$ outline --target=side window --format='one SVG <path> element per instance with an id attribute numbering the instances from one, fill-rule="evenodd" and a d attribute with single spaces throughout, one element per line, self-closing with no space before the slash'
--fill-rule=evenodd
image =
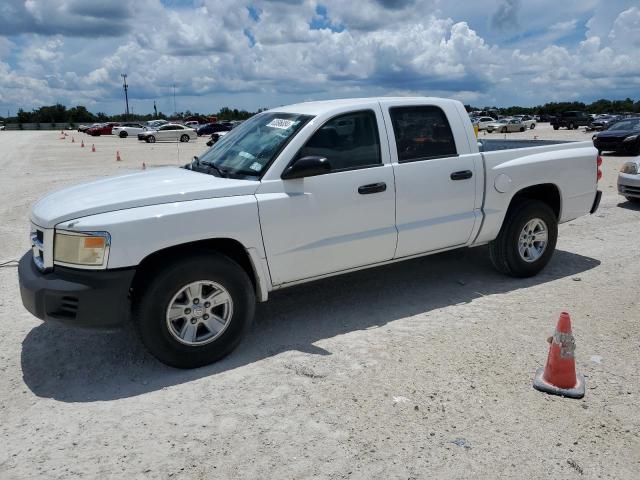
<path id="1" fill-rule="evenodd" d="M 328 159 L 333 171 L 347 170 L 381 165 L 380 143 L 376 117 L 373 111 L 367 110 L 341 115 L 330 120 L 321 127 L 307 142 L 297 155 L 298 158 L 309 156 L 321 156 Z"/>
<path id="2" fill-rule="evenodd" d="M 439 107 L 431 106 L 418 106 L 414 107 L 394 107 L 390 109 L 390 113 L 396 142 L 399 162 L 406 162 L 457 155 L 454 137 L 445 114 Z"/>

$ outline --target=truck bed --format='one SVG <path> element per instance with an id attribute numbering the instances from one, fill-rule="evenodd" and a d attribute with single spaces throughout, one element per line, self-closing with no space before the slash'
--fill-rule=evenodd
<path id="1" fill-rule="evenodd" d="M 478 139 L 480 152 L 486 152 L 504 150 L 509 150 L 523 148 L 545 146 L 571 143 L 575 143 L 571 141 L 545 140 L 515 140 L 493 139 Z"/>

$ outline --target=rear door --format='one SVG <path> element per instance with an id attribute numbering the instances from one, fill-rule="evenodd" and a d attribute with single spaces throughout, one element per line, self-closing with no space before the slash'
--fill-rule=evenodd
<path id="1" fill-rule="evenodd" d="M 482 178 L 478 154 L 471 154 L 463 122 L 454 102 L 448 102 L 420 105 L 407 105 L 405 101 L 383 100 L 382 105 L 389 134 L 390 152 L 395 175 L 396 191 L 396 221 L 398 232 L 398 243 L 395 257 L 398 258 L 465 244 L 469 239 L 479 212 L 476 208 L 476 180 Z M 455 138 L 453 131 L 460 132 Z"/>

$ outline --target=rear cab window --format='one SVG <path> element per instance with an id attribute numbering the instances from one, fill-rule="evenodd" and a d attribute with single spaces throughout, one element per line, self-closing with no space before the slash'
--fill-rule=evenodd
<path id="1" fill-rule="evenodd" d="M 395 138 L 399 163 L 458 156 L 453 133 L 445 113 L 441 108 L 434 106 L 409 106 L 407 107 L 393 107 L 389 109 Z"/>

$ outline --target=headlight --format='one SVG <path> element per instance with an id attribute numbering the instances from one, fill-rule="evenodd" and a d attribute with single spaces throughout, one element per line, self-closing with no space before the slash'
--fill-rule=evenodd
<path id="1" fill-rule="evenodd" d="M 623 164 L 623 165 L 620 170 L 621 173 L 629 174 L 633 174 L 634 175 L 638 174 L 638 167 L 637 163 L 630 162 Z"/>
<path id="2" fill-rule="evenodd" d="M 637 140 L 639 135 L 637 134 L 635 135 L 629 136 L 624 139 L 623 142 L 629 142 Z"/>
<path id="3" fill-rule="evenodd" d="M 67 264 L 73 266 L 82 266 L 95 268 L 106 267 L 110 243 L 110 235 L 106 232 L 92 232 L 80 233 L 64 231 L 56 231 L 54 242 L 54 263 Z"/>

